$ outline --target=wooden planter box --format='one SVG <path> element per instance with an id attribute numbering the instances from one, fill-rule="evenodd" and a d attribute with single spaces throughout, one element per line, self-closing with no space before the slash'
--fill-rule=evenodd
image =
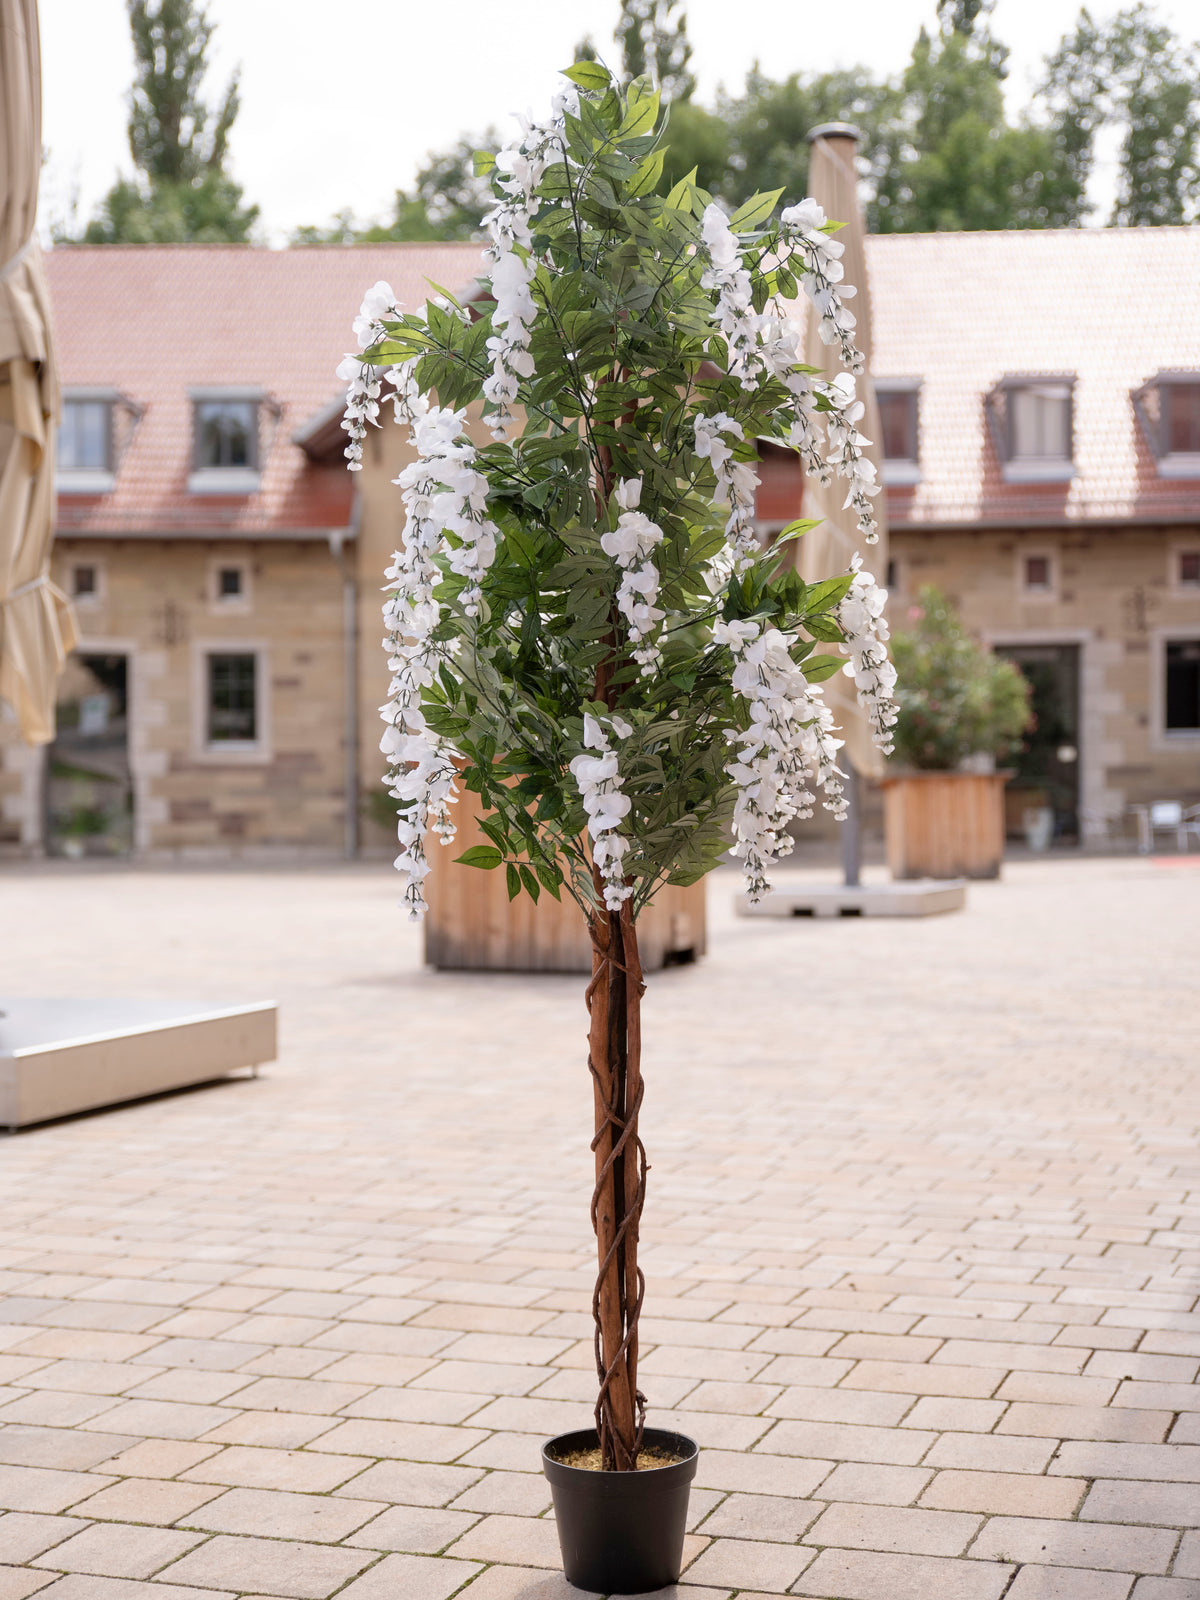
<path id="1" fill-rule="evenodd" d="M 1004 787 L 1011 773 L 920 772 L 883 778 L 888 865 L 895 879 L 966 877 L 976 879 L 996 878 L 1000 875 L 1005 843 Z"/>
<path id="2" fill-rule="evenodd" d="M 461 969 L 590 973 L 591 943 L 582 912 L 564 891 L 559 902 L 544 891 L 536 906 L 524 892 L 514 902 L 508 899 L 504 869 L 488 871 L 460 865 L 453 859 L 475 844 L 490 844 L 479 826 L 479 797 L 461 787 L 454 812 L 459 834 L 448 848 L 431 840 L 429 852 L 432 869 L 426 881 L 425 960 L 437 969 Z M 688 888 L 664 887 L 638 919 L 639 946 L 644 970 L 654 971 L 669 963 L 700 959 L 706 947 L 706 884 L 703 880 Z"/>

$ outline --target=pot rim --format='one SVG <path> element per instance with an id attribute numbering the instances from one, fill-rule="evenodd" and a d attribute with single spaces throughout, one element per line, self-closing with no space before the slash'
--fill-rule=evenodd
<path id="1" fill-rule="evenodd" d="M 552 1485 L 589 1486 L 592 1493 L 605 1496 L 649 1493 L 690 1482 L 697 1471 L 699 1447 L 695 1440 L 677 1430 L 646 1428 L 642 1444 L 657 1444 L 685 1452 L 680 1459 L 662 1466 L 634 1472 L 600 1472 L 570 1465 L 550 1452 L 560 1449 L 595 1447 L 598 1441 L 597 1430 L 593 1427 L 569 1431 L 548 1440 L 542 1446 L 542 1464 L 545 1475 Z"/>

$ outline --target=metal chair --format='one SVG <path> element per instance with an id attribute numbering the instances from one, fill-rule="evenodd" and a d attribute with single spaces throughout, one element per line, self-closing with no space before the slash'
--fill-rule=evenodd
<path id="1" fill-rule="evenodd" d="M 1174 833 L 1179 851 L 1188 851 L 1188 835 L 1194 835 L 1200 844 L 1200 804 L 1188 807 L 1177 801 L 1166 801 L 1131 807 L 1137 820 L 1139 853 L 1151 853 L 1155 834 L 1162 832 Z"/>

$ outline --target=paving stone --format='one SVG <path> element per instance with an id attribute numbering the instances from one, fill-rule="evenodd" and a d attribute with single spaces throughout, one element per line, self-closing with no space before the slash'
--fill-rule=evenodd
<path id="1" fill-rule="evenodd" d="M 208 1540 L 160 1574 L 166 1582 L 205 1589 L 219 1589 L 275 1595 L 294 1600 L 323 1600 L 378 1558 L 373 1552 L 272 1539 L 218 1535 Z"/>
<path id="2" fill-rule="evenodd" d="M 55 1574 L 39 1572 L 33 1569 L 0 1565 L 0 1600 L 26 1600 L 26 1597 L 55 1581 Z"/>
<path id="3" fill-rule="evenodd" d="M 479 1520 L 479 1515 L 461 1511 L 399 1506 L 389 1508 L 348 1538 L 347 1543 L 377 1550 L 435 1554 L 451 1544 Z"/>
<path id="4" fill-rule="evenodd" d="M 980 1517 L 961 1513 L 907 1508 L 889 1505 L 835 1504 L 830 1507 L 807 1533 L 808 1542 L 817 1546 L 831 1546 L 928 1555 L 957 1555 L 962 1553 L 981 1525 Z"/>
<path id="5" fill-rule="evenodd" d="M 915 1502 L 932 1475 L 928 1469 L 854 1462 L 840 1464 L 821 1484 L 821 1498 L 825 1500 L 873 1503 L 883 1505 L 908 1505 Z"/>
<path id="6" fill-rule="evenodd" d="M 100 1468 L 124 1476 L 155 1478 L 171 1478 L 217 1453 L 218 1445 L 168 1440 L 146 1439 L 100 1463 Z"/>
<path id="7" fill-rule="evenodd" d="M 739 1590 L 752 1588 L 775 1594 L 785 1593 L 813 1558 L 813 1552 L 795 1545 L 747 1539 L 718 1538 L 686 1568 L 684 1589 L 690 1588 L 692 1583 L 720 1587 L 725 1584 Z"/>
<path id="8" fill-rule="evenodd" d="M 989 1433 L 1005 1409 L 1004 1401 L 935 1396 L 922 1396 L 902 1418 L 901 1426 L 954 1432 L 967 1431 Z"/>
<path id="9" fill-rule="evenodd" d="M 598 1596 L 570 1585 L 562 1575 L 517 1567 L 494 1565 L 485 1570 L 462 1592 L 472 1600 L 600 1600 Z M 726 1600 L 729 1592 L 698 1589 L 688 1591 L 687 1600 L 707 1600 L 713 1596 Z M 667 1590 L 663 1600 L 678 1600 L 675 1593 Z"/>
<path id="10" fill-rule="evenodd" d="M 361 1420 L 347 1421 L 321 1437 L 321 1451 L 358 1455 L 418 1460 L 442 1463 L 455 1460 L 484 1439 L 486 1434 L 478 1428 L 458 1428 Z"/>
<path id="11" fill-rule="evenodd" d="M 322 1493 L 337 1488 L 369 1464 L 369 1457 L 352 1457 L 308 1451 L 288 1451 L 265 1448 L 230 1446 L 184 1472 L 181 1476 L 189 1482 L 224 1484 L 233 1487 L 259 1488 L 312 1493 Z"/>
<path id="12" fill-rule="evenodd" d="M 1061 1446 L 1048 1470 L 1052 1472 L 1085 1477 L 1104 1477 L 1200 1483 L 1200 1448 L 1183 1445 L 1148 1445 L 1128 1443 L 1089 1443 L 1069 1441 Z"/>
<path id="13" fill-rule="evenodd" d="M 445 1506 L 485 1476 L 479 1467 L 436 1465 L 398 1461 L 379 1462 L 360 1472 L 335 1491 L 335 1495 L 418 1506 Z"/>
<path id="14" fill-rule="evenodd" d="M 152 1479 L 130 1477 L 120 1481 L 79 1503 L 74 1514 L 96 1519 L 167 1525 L 181 1519 L 221 1493 L 219 1488 Z"/>
<path id="15" fill-rule="evenodd" d="M 52 1594 L 59 1600 L 233 1600 L 232 1595 L 218 1591 L 216 1596 L 211 1588 L 196 1588 L 159 1581 L 149 1582 L 77 1573 L 65 1575 L 39 1593 Z"/>
<path id="16" fill-rule="evenodd" d="M 918 1430 L 897 1431 L 889 1429 L 841 1424 L 829 1424 L 781 1421 L 771 1430 L 760 1447 L 773 1454 L 786 1454 L 888 1464 L 911 1465 L 919 1461 L 936 1439 L 936 1435 Z"/>
<path id="17" fill-rule="evenodd" d="M 1089 1570 L 1029 1565 L 1021 1568 L 1004 1600 L 1126 1600 L 1135 1581 L 1134 1575 Z"/>
<path id="18" fill-rule="evenodd" d="M 978 1559 L 1149 1573 L 1165 1573 L 1175 1549 L 1176 1534 L 1158 1529 L 1126 1527 L 1107 1524 L 1002 1517 L 997 1515 L 986 1524 L 970 1553 Z"/>
<path id="19" fill-rule="evenodd" d="M 451 1556 L 490 1562 L 507 1562 L 539 1567 L 558 1568 L 562 1563 L 556 1527 L 552 1519 L 493 1514 L 482 1518 L 451 1546 L 448 1552 Z"/>
<path id="20" fill-rule="evenodd" d="M 415 1555 L 396 1554 L 387 1556 L 366 1575 L 358 1579 L 342 1592 L 350 1600 L 396 1600 L 400 1595 L 406 1600 L 445 1600 L 466 1583 L 469 1578 L 479 1570 L 476 1564 L 454 1559 L 437 1559 Z"/>
<path id="21" fill-rule="evenodd" d="M 1132 1600 L 1200 1600 L 1200 1580 L 1191 1580 L 1184 1578 L 1166 1578 L 1144 1577 L 1138 1579 L 1132 1594 Z"/>
<path id="22" fill-rule="evenodd" d="M 807 1498 L 833 1470 L 834 1462 L 726 1451 L 706 1450 L 700 1453 L 694 1484 L 701 1487 Z"/>
<path id="23" fill-rule="evenodd" d="M 1200 1579 L 1200 1533 L 1185 1533 L 1181 1541 L 1172 1569 L 1172 1576 Z"/>
<path id="24" fill-rule="evenodd" d="M 823 1550 L 790 1592 L 830 1600 L 952 1600 L 1000 1600 L 1015 1569 L 1010 1565 L 850 1550 Z"/>
<path id="25" fill-rule="evenodd" d="M 997 1426 L 997 1434 L 1013 1433 L 1033 1437 L 1040 1436 L 1079 1440 L 1089 1439 L 1115 1441 L 1156 1443 L 1165 1439 L 1173 1419 L 1171 1412 L 1098 1406 L 1046 1405 L 1013 1403 Z"/>
<path id="26" fill-rule="evenodd" d="M 920 1498 L 920 1505 L 945 1509 L 1048 1518 L 1072 1516 L 1087 1486 L 1082 1480 L 1031 1474 L 946 1470 L 938 1473 Z"/>
<path id="27" fill-rule="evenodd" d="M 96 1523 L 35 1558 L 34 1564 L 62 1571 L 116 1577 L 147 1578 L 201 1542 L 203 1536 L 167 1529 L 112 1523 Z"/>
<path id="28" fill-rule="evenodd" d="M 55 1516 L 32 1513 L 11 1512 L 0 1516 L 0 1561 L 13 1567 L 25 1563 L 68 1538 L 86 1526 L 86 1519 L 74 1516 Z"/>
<path id="29" fill-rule="evenodd" d="M 1180 1527 L 1200 1527 L 1200 1493 L 1195 1485 L 1186 1483 L 1140 1482 L 1133 1480 L 1099 1480 L 1094 1482 L 1079 1513 L 1080 1520 L 1096 1520 L 1111 1523 L 1128 1523 Z"/>
<path id="30" fill-rule="evenodd" d="M 135 1436 L 112 1434 L 89 1434 L 66 1428 L 53 1428 L 16 1424 L 10 1424 L 0 1429 L 0 1462 L 7 1464 L 59 1468 L 66 1470 L 85 1470 L 112 1456 L 116 1452 L 138 1442 Z"/>
<path id="31" fill-rule="evenodd" d="M 723 1536 L 738 1539 L 757 1539 L 783 1543 L 797 1543 L 824 1509 L 823 1503 L 776 1496 L 741 1494 L 728 1495 L 699 1525 L 697 1531 L 706 1536 Z"/>
<path id="32" fill-rule="evenodd" d="M 0 1509 L 49 1513 L 62 1511 L 114 1480 L 94 1473 L 80 1473 L 21 1466 L 0 1466 Z"/>
<path id="33" fill-rule="evenodd" d="M 187 1526 L 214 1532 L 329 1543 L 338 1543 L 384 1508 L 382 1503 L 334 1498 L 327 1495 L 294 1493 L 275 1490 L 235 1488 L 179 1519 Z"/>
<path id="34" fill-rule="evenodd" d="M 489 1473 L 451 1502 L 451 1508 L 477 1512 L 507 1512 L 519 1515 L 539 1516 L 551 1505 L 551 1492 L 545 1475 L 497 1470 Z M 697 1500 L 697 1491 L 693 1490 L 691 1501 Z"/>
<path id="35" fill-rule="evenodd" d="M 227 1418 L 227 1413 L 216 1407 L 154 1400 L 126 1400 L 92 1423 L 81 1424 L 85 1428 L 95 1427 L 126 1434 L 185 1440 L 192 1440 Z"/>

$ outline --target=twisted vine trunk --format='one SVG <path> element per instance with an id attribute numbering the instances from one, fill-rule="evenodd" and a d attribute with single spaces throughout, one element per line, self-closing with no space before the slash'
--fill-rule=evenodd
<path id="1" fill-rule="evenodd" d="M 595 1415 L 604 1469 L 634 1470 L 642 1436 L 646 1400 L 637 1387 L 637 1328 L 644 1292 L 644 1277 L 637 1263 L 638 1236 L 646 1182 L 645 1152 L 637 1132 L 643 1089 L 640 1067 L 640 1005 L 644 987 L 635 925 L 628 900 L 619 913 L 599 911 L 590 918 L 594 971 L 586 994 L 590 1013 L 589 1065 L 594 1085 L 596 1182 L 592 1202 L 592 1218 L 597 1240 L 599 1269 L 593 1297 L 596 1359 L 600 1386 Z"/>

